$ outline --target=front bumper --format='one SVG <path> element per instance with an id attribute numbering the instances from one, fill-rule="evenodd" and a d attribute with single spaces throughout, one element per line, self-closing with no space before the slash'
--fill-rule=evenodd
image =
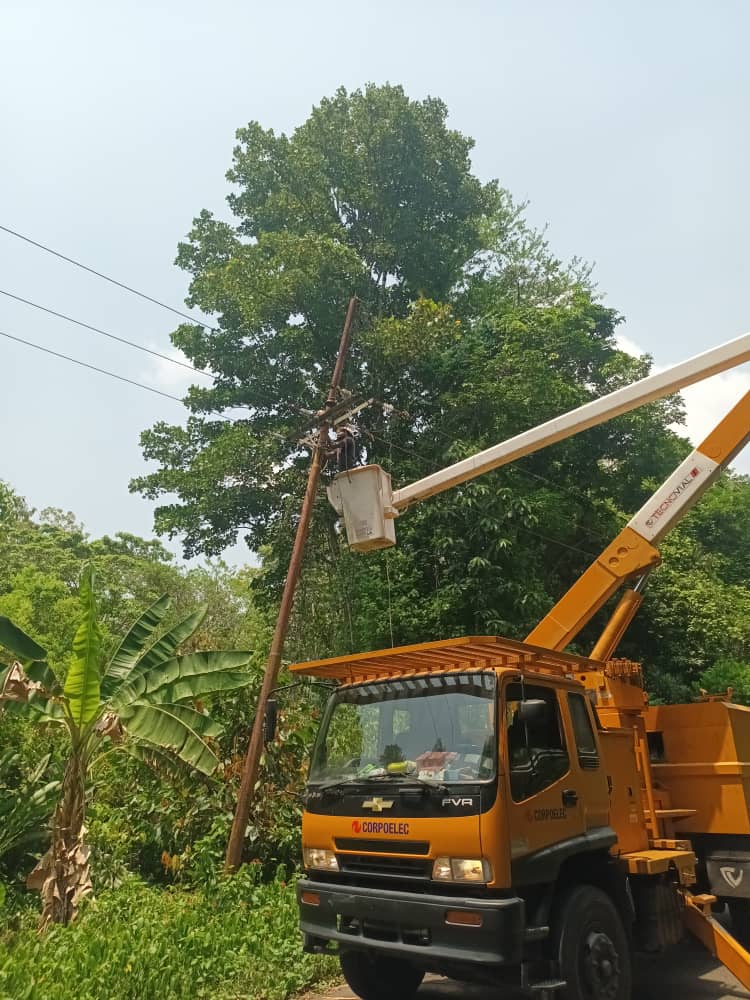
<path id="1" fill-rule="evenodd" d="M 305 951 L 324 951 L 329 942 L 337 942 L 340 947 L 356 948 L 413 959 L 427 966 L 451 962 L 491 966 L 520 963 L 524 933 L 524 904 L 520 898 L 487 899 L 434 895 L 330 884 L 304 879 L 296 884 Z M 466 911 L 482 914 L 481 927 L 446 923 L 446 911 Z M 302 893 L 316 893 L 320 900 L 319 905 L 303 902 Z"/>

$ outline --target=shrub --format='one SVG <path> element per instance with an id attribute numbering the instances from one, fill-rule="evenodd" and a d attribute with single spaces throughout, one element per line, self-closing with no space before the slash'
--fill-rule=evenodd
<path id="1" fill-rule="evenodd" d="M 271 883 L 261 884 L 257 866 L 245 866 L 234 878 L 222 879 L 211 888 L 193 894 L 175 888 L 156 889 L 132 878 L 83 908 L 80 920 L 68 927 L 56 926 L 43 938 L 30 929 L 0 935 L 0 999 L 9 1000 L 163 1000 L 173 997 L 188 997 L 203 1000 L 280 1000 L 335 972 L 331 958 L 302 954 L 293 881 L 286 883 L 282 869 Z"/>
<path id="2" fill-rule="evenodd" d="M 48 837 L 48 819 L 60 786 L 59 781 L 49 781 L 45 778 L 51 756 L 45 756 L 30 773 L 24 773 L 20 754 L 11 749 L 0 753 L 0 860 L 13 851 L 25 846 L 36 846 Z"/>
<path id="3" fill-rule="evenodd" d="M 722 694 L 732 687 L 732 700 L 739 704 L 750 705 L 750 665 L 738 660 L 728 658 L 719 660 L 700 675 L 700 686 L 710 694 Z"/>

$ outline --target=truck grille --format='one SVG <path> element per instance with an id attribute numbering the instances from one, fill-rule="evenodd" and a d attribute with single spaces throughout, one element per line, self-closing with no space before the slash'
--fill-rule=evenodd
<path id="1" fill-rule="evenodd" d="M 361 853 L 368 853 L 422 855 L 428 855 L 430 846 L 428 842 L 416 841 L 369 840 L 358 838 L 335 838 L 335 845 L 337 850 Z"/>
<path id="2" fill-rule="evenodd" d="M 431 877 L 432 861 L 413 858 L 392 857 L 388 856 L 382 857 L 364 854 L 336 854 L 341 873 L 353 875 L 376 876 L 390 878 L 408 878 L 428 881 Z"/>

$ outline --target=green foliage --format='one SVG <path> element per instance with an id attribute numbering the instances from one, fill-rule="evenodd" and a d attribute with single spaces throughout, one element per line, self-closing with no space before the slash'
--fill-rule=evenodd
<path id="1" fill-rule="evenodd" d="M 19 657 L 28 660 L 43 660 L 46 656 L 46 651 L 21 629 L 6 617 L 0 615 L 0 646 Z"/>
<path id="2" fill-rule="evenodd" d="M 206 741 L 219 735 L 222 727 L 184 703 L 248 685 L 252 678 L 247 669 L 250 653 L 215 651 L 173 655 L 194 634 L 205 616 L 206 607 L 183 620 L 163 636 L 152 638 L 155 628 L 170 606 L 165 595 L 138 619 L 115 650 L 110 664 L 102 665 L 102 639 L 96 606 L 91 565 L 87 565 L 82 572 L 79 594 L 81 620 L 73 639 L 73 654 L 61 696 L 53 675 L 46 676 L 49 686 L 35 692 L 21 707 L 43 712 L 47 719 L 59 718 L 70 726 L 71 754 L 80 755 L 84 770 L 107 736 L 117 741 L 117 728 L 123 726 L 132 737 L 152 747 L 173 752 L 188 765 L 208 775 L 217 767 L 218 759 Z M 101 675 L 110 678 L 109 697 L 102 698 Z M 62 705 L 63 713 L 58 716 L 54 710 Z"/>
<path id="3" fill-rule="evenodd" d="M 138 618 L 123 638 L 107 665 L 102 682 L 102 690 L 106 697 L 115 690 L 129 675 L 141 656 L 152 635 L 159 626 L 169 609 L 170 601 L 168 595 L 164 595 Z"/>
<path id="4" fill-rule="evenodd" d="M 30 772 L 25 773 L 20 754 L 11 749 L 0 753 L 0 861 L 23 846 L 31 846 L 43 840 L 51 811 L 60 786 L 59 781 L 50 781 L 47 776 L 50 759 L 49 755 L 43 757 Z"/>
<path id="5" fill-rule="evenodd" d="M 194 770 L 207 775 L 215 771 L 220 761 L 209 741 L 215 741 L 223 728 L 209 717 L 197 699 L 238 689 L 250 683 L 249 653 L 220 651 L 179 652 L 202 624 L 207 608 L 195 612 L 158 637 L 154 633 L 169 608 L 169 601 L 162 597 L 140 617 L 116 647 L 109 663 L 102 663 L 102 634 L 97 613 L 92 568 L 88 563 L 81 574 L 79 601 L 82 615 L 74 636 L 73 654 L 62 689 L 46 663 L 28 663 L 28 674 L 17 666 L 10 666 L 12 685 L 0 684 L 0 699 L 19 713 L 40 717 L 46 722 L 58 722 L 66 727 L 69 742 L 60 799 L 53 817 L 51 845 L 32 874 L 42 893 L 42 926 L 53 922 L 67 923 L 75 917 L 77 902 L 90 888 L 87 855 L 83 842 L 87 779 L 93 762 L 109 743 L 115 749 L 127 734 L 126 746 L 172 761 L 179 760 Z M 101 676 L 109 677 L 108 693 L 102 698 Z M 73 867 L 68 859 L 78 859 Z"/>
<path id="6" fill-rule="evenodd" d="M 529 229 L 521 208 L 494 182 L 484 185 L 470 172 L 471 140 L 446 127 L 446 109 L 439 100 L 410 101 L 400 87 L 371 87 L 323 100 L 291 136 L 277 135 L 254 122 L 240 132 L 230 175 L 233 226 L 202 212 L 177 260 L 191 275 L 191 303 L 216 316 L 219 333 L 183 324 L 172 338 L 195 363 L 219 373 L 214 388 L 192 388 L 185 402 L 190 412 L 185 426 L 158 425 L 142 435 L 144 454 L 159 466 L 131 487 L 154 499 L 170 496 L 155 516 L 158 531 L 182 534 L 186 553 L 219 551 L 240 533 L 263 558 L 263 570 L 254 582 L 257 600 L 266 611 L 275 608 L 289 553 L 309 457 L 299 443 L 307 413 L 318 409 L 330 373 L 347 300 L 355 291 L 363 302 L 344 381 L 349 391 L 376 402 L 361 414 L 361 458 L 384 465 L 399 486 L 648 374 L 651 362 L 618 351 L 614 333 L 621 318 L 597 300 L 581 262 L 556 260 L 542 235 Z M 679 399 L 657 402 L 417 507 L 398 523 L 399 549 L 362 558 L 346 552 L 324 499 L 317 504 L 287 654 L 298 659 L 472 632 L 527 633 L 646 498 L 650 480 L 662 480 L 690 449 L 669 427 L 683 416 Z"/>
<path id="7" fill-rule="evenodd" d="M 83 617 L 73 640 L 73 658 L 65 678 L 64 693 L 70 718 L 77 729 L 81 729 L 98 714 L 100 707 L 100 679 L 102 648 L 102 637 L 97 615 L 91 565 L 86 565 L 81 576 L 79 596 Z"/>
<path id="8" fill-rule="evenodd" d="M 186 552 L 217 552 L 234 539 L 241 525 L 255 550 L 269 540 L 268 524 L 280 518 L 281 499 L 296 489 L 304 459 L 297 442 L 301 407 L 317 410 L 332 368 L 346 304 L 354 292 L 362 299 L 362 315 L 403 314 L 410 299 L 426 294 L 440 299 L 461 278 L 466 264 L 484 249 L 484 235 L 502 200 L 496 184 L 482 185 L 470 172 L 471 140 L 446 127 L 447 109 L 440 100 L 410 101 L 400 87 L 368 87 L 350 94 L 341 88 L 331 100 L 323 100 L 292 136 L 278 136 L 254 122 L 240 130 L 229 177 L 237 191 L 228 198 L 238 223 L 234 228 L 203 211 L 179 254 L 179 264 L 192 274 L 191 301 L 205 310 L 222 314 L 220 336 L 208 336 L 201 327 L 182 325 L 173 337 L 185 352 L 222 374 L 213 389 L 190 389 L 191 416 L 184 428 L 160 424 L 143 436 L 144 450 L 163 469 L 134 481 L 133 488 L 152 496 L 173 492 L 181 500 L 157 511 L 160 530 L 184 532 Z M 249 417 L 230 422 L 209 419 L 208 414 L 239 406 L 251 411 Z M 373 362 L 357 348 L 353 363 L 361 373 Z"/>
<path id="9" fill-rule="evenodd" d="M 649 690 L 656 698 L 667 703 L 690 700 L 698 684 L 706 688 L 700 676 L 718 661 L 750 662 L 750 586 L 747 578 L 738 573 L 735 558 L 740 565 L 748 558 L 745 519 L 746 504 L 750 501 L 750 484 L 746 478 L 725 475 L 701 500 L 662 545 L 663 564 L 649 581 L 645 601 L 622 647 L 622 654 L 644 661 Z"/>
<path id="10" fill-rule="evenodd" d="M 719 695 L 724 694 L 730 687 L 732 690 L 732 701 L 744 705 L 750 705 L 750 664 L 732 659 L 720 659 L 700 675 L 700 685 L 708 694 Z"/>
<path id="11" fill-rule="evenodd" d="M 63 775 L 71 746 L 62 711 L 62 683 L 73 659 L 60 636 L 71 642 L 81 620 L 76 566 L 61 554 L 72 551 L 90 559 L 96 568 L 98 618 L 106 647 L 111 651 L 101 682 L 102 706 L 109 703 L 135 666 L 151 668 L 150 693 L 141 692 L 142 713 L 162 717 L 163 706 L 186 690 L 177 664 L 162 672 L 163 685 L 155 685 L 160 662 L 175 660 L 175 654 L 191 657 L 181 665 L 205 668 L 204 652 L 218 646 L 258 646 L 249 671 L 234 659 L 231 672 L 212 670 L 188 681 L 189 696 L 202 690 L 199 719 L 195 720 L 193 698 L 177 701 L 176 714 L 202 728 L 213 756 L 207 755 L 192 738 L 190 725 L 170 734 L 180 751 L 208 770 L 220 762 L 216 778 L 210 780 L 184 765 L 175 754 L 144 740 L 127 740 L 129 754 L 113 753 L 106 737 L 92 736 L 100 745 L 91 762 L 87 826 L 91 834 L 94 883 L 98 889 L 113 885 L 135 870 L 156 881 L 200 878 L 221 860 L 225 846 L 215 824 L 228 826 L 239 781 L 239 770 L 254 712 L 255 696 L 268 635 L 266 620 L 253 607 L 250 587 L 257 570 L 234 571 L 218 564 L 186 571 L 170 566 L 160 546 L 127 535 L 103 542 L 89 542 L 73 517 L 45 514 L 55 524 L 34 520 L 23 501 L 0 483 L 9 513 L 0 533 L 0 605 L 22 611 L 24 625 L 37 636 L 43 631 L 51 666 L 26 663 L 28 676 L 56 694 L 52 699 L 33 696 L 25 706 L 8 703 L 0 714 L 0 745 L 18 754 L 23 773 L 31 773 L 42 758 L 50 754 L 50 778 Z M 315 728 L 307 705 L 298 710 L 291 704 L 285 739 L 270 751 L 262 776 L 271 800 L 282 803 L 278 813 L 265 801 L 253 820 L 246 856 L 260 858 L 268 872 L 280 861 L 297 864 L 300 810 L 294 794 L 278 796 L 286 787 L 301 790 L 304 763 Z M 205 693 L 239 678 L 250 680 L 250 688 Z M 9 855 L 10 872 L 29 870 L 20 852 Z M 164 854 L 182 859 L 179 873 L 161 865 Z M 171 602 L 154 591 L 164 583 L 174 590 Z M 222 733 L 204 712 L 211 709 L 224 724 Z M 138 603 L 149 606 L 133 625 Z M 131 725 L 147 735 L 142 716 Z M 58 725 L 36 725 L 53 716 Z M 122 710 L 135 717 L 133 705 Z"/>
<path id="12" fill-rule="evenodd" d="M 37 639 L 47 651 L 47 661 L 58 676 L 64 677 L 70 662 L 73 638 L 80 619 L 78 592 L 81 564 L 91 562 L 96 573 L 98 611 L 104 647 L 111 650 L 117 637 L 124 635 L 135 618 L 167 592 L 171 597 L 171 610 L 163 622 L 168 628 L 203 604 L 209 607 L 202 624 L 186 648 L 253 648 L 265 626 L 253 606 L 249 590 L 254 570 L 234 571 L 219 562 L 185 571 L 174 563 L 173 557 L 157 542 L 144 540 L 122 532 L 112 538 L 90 539 L 72 515 L 50 510 L 35 514 L 7 485 L 0 483 L 0 613 Z"/>
<path id="13" fill-rule="evenodd" d="M 41 939 L 32 928 L 15 934 L 3 933 L 0 916 L 0 999 L 5 1000 L 143 1000 L 160 1000 L 167 997 L 190 997 L 202 1000 L 283 1000 L 319 979 L 334 974 L 332 959 L 302 954 L 293 882 L 285 882 L 283 872 L 269 884 L 260 884 L 257 869 L 245 868 L 230 880 L 220 879 L 207 890 L 194 893 L 152 889 L 131 878 L 116 890 L 105 893 L 72 926 L 55 928 Z"/>

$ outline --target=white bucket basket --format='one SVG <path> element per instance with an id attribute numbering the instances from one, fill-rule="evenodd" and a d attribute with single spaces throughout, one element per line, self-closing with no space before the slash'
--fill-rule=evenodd
<path id="1" fill-rule="evenodd" d="M 392 504 L 391 477 L 378 465 L 367 465 L 339 473 L 327 488 L 328 499 L 339 515 L 343 517 L 349 546 L 356 551 L 368 551 L 396 545 L 394 519 L 398 513 Z"/>

